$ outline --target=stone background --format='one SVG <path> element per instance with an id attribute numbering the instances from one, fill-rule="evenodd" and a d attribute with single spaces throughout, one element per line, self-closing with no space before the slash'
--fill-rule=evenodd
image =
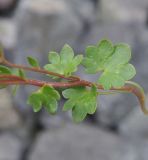
<path id="1" fill-rule="evenodd" d="M 71 117 L 70 113 L 62 113 L 59 108 L 59 113 L 55 116 L 50 116 L 43 111 L 39 113 L 33 113 L 31 109 L 26 104 L 26 100 L 29 92 L 35 88 L 32 87 L 22 87 L 14 98 L 10 93 L 11 88 L 0 90 L 0 160 L 68 160 L 120 160 L 147 160 L 148 144 L 148 117 L 142 113 L 134 96 L 121 94 L 103 97 L 105 96 L 100 97 L 98 109 L 95 115 L 88 117 L 86 121 L 80 124 L 75 124 L 71 121 Z M 148 75 L 148 0 L 56 0 L 0 0 L 0 42 L 4 47 L 7 56 L 12 62 L 26 64 L 25 57 L 31 54 L 39 59 L 42 65 L 46 63 L 49 50 L 54 50 L 59 51 L 65 43 L 69 43 L 74 49 L 76 53 L 83 53 L 86 45 L 96 43 L 101 39 L 106 38 L 111 39 L 114 43 L 125 42 L 131 45 L 132 51 L 132 62 L 135 66 L 137 71 L 137 76 L 133 79 L 144 87 L 146 94 L 146 99 L 148 99 L 148 84 L 147 86 Z M 93 78 L 86 75 L 80 76 L 89 80 L 93 80 Z M 39 74 L 34 76 L 41 78 Z"/>

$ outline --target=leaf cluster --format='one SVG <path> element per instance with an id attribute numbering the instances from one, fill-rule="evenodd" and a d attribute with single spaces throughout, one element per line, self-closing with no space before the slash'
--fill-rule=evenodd
<path id="1" fill-rule="evenodd" d="M 25 69 L 38 72 L 48 73 L 47 75 L 54 79 L 54 78 L 58 78 L 64 77 L 67 84 L 78 83 L 82 80 L 77 79 L 69 80 L 68 77 L 74 77 L 74 73 L 78 70 L 79 65 L 83 66 L 86 74 L 98 74 L 97 82 L 89 82 L 92 84 L 87 86 L 83 85 L 79 85 L 75 87 L 69 85 L 69 87 L 65 89 L 64 83 L 57 82 L 53 85 L 60 84 L 62 87 L 62 94 L 66 101 L 63 107 L 63 111 L 71 110 L 73 119 L 75 122 L 79 122 L 83 120 L 88 114 L 92 114 L 96 111 L 97 105 L 97 96 L 102 93 L 98 90 L 97 86 L 101 85 L 105 90 L 109 90 L 114 87 L 119 88 L 123 87 L 127 81 L 134 77 L 136 73 L 136 71 L 133 65 L 129 63 L 131 56 L 131 49 L 127 44 L 121 43 L 113 45 L 109 40 L 103 40 L 95 45 L 91 45 L 87 47 L 85 52 L 85 56 L 79 55 L 74 56 L 74 52 L 72 48 L 66 43 L 59 53 L 53 51 L 49 52 L 48 59 L 49 63 L 44 65 L 44 70 L 41 68 L 37 59 L 31 56 L 27 57 L 28 64 L 32 67 L 31 69 L 27 67 L 20 67 L 16 70 L 12 70 L 4 65 L 0 65 L 0 75 L 16 75 L 20 77 L 24 80 L 26 80 L 26 76 L 24 70 Z M 44 82 L 44 85 L 40 87 L 37 91 L 33 92 L 28 98 L 27 103 L 33 107 L 34 112 L 37 112 L 44 108 L 51 114 L 56 114 L 58 107 L 58 102 L 61 97 L 58 91 L 51 85 L 50 86 L 48 82 Z M 0 58 L 0 63 L 4 62 L 4 57 L 1 51 Z M 0 85 L 6 79 L 2 77 L 0 79 Z M 15 81 L 13 78 L 9 81 Z M 51 74 L 49 73 L 55 73 L 57 74 Z"/>

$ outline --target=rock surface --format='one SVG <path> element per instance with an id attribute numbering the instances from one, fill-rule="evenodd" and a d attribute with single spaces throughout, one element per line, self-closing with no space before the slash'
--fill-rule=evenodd
<path id="1" fill-rule="evenodd" d="M 148 128 L 147 123 L 148 125 L 148 119 L 147 115 L 144 115 L 140 110 L 139 106 L 133 110 L 120 124 L 119 130 L 121 134 L 125 136 L 125 135 L 131 138 L 135 138 L 135 139 L 139 138 L 143 138 L 147 139 L 148 135 Z M 146 106 L 148 106 L 148 96 L 146 96 L 146 102 L 147 100 Z"/>
<path id="2" fill-rule="evenodd" d="M 134 160 L 129 158 L 129 157 L 133 156 L 133 151 L 132 147 L 121 138 L 121 139 L 117 136 L 100 130 L 93 127 L 81 125 L 74 125 L 70 124 L 60 129 L 48 131 L 48 130 L 42 133 L 37 136 L 37 140 L 33 147 L 32 152 L 29 158 L 29 160 L 39 160 L 41 159 L 46 160 L 50 159 L 55 160 L 59 159 L 64 160 L 69 160 L 69 159 L 73 160 L 77 159 L 86 160 L 91 160 L 89 159 L 98 160 L 98 159 L 105 160 Z"/>
<path id="3" fill-rule="evenodd" d="M 102 3 L 102 12 L 103 20 L 111 22 L 112 21 L 117 21 L 127 22 L 125 23 L 133 21 L 138 22 L 136 21 L 143 22 L 145 20 L 146 16 L 146 12 L 145 12 L 148 5 L 148 1 L 146 0 L 138 1 L 140 0 L 128 0 L 124 1 L 120 0 L 113 0 L 111 4 L 109 0 L 103 0 Z"/>
<path id="4" fill-rule="evenodd" d="M 0 136 L 0 160 L 20 160 L 22 148 L 22 146 L 21 142 L 16 136 L 9 133 L 1 133 Z"/>
<path id="5" fill-rule="evenodd" d="M 17 108 L 14 108 L 12 101 L 12 99 L 8 91 L 9 90 L 4 89 L 2 90 L 0 90 L 0 129 L 12 129 L 16 128 L 15 129 L 20 127 L 22 121 L 20 116 L 16 109 Z"/>
<path id="6" fill-rule="evenodd" d="M 15 46 L 16 48 L 17 38 L 17 27 L 14 21 L 14 19 L 9 19 L 11 18 L 4 19 L 0 18 L 0 42 L 3 46 L 5 48 L 11 50 L 9 49 L 14 49 Z"/>

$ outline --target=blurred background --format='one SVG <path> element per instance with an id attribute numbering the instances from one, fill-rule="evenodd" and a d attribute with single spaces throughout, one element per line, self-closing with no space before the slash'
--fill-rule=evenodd
<path id="1" fill-rule="evenodd" d="M 86 121 L 80 124 L 74 124 L 71 119 L 71 114 L 61 112 L 62 102 L 59 107 L 59 113 L 55 116 L 50 116 L 45 112 L 33 113 L 31 108 L 26 105 L 26 100 L 30 91 L 34 89 L 33 87 L 21 87 L 16 96 L 12 96 L 9 89 L 0 90 L 0 160 L 92 160 L 148 160 L 148 116 L 143 115 L 139 107 L 137 99 L 133 96 L 128 94 L 127 95 L 121 94 L 116 95 L 99 97 L 98 102 L 98 109 L 95 115 L 88 117 Z M 7 58 L 16 63 L 22 64 L 26 64 L 26 57 L 30 55 L 37 57 L 43 66 L 47 61 L 48 52 L 51 50 L 59 51 L 66 42 L 73 47 L 76 53 L 84 53 L 85 47 L 89 44 L 95 44 L 101 39 L 105 38 L 109 39 L 115 43 L 124 42 L 128 43 L 131 47 L 132 51 L 132 63 L 136 66 L 137 74 L 134 80 L 143 86 L 146 94 L 146 99 L 148 99 L 148 83 L 147 85 L 148 77 L 148 0 L 56 0 L 0 0 L 0 43 L 3 45 Z M 80 75 L 87 80 L 95 80 L 86 75 Z M 34 76 L 41 78 L 39 74 Z"/>

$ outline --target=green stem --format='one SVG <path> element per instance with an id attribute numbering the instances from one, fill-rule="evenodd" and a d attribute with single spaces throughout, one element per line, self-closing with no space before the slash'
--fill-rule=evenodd
<path id="1" fill-rule="evenodd" d="M 107 95 L 116 94 L 120 92 L 117 92 L 113 91 L 115 92 L 97 92 L 98 95 Z"/>

